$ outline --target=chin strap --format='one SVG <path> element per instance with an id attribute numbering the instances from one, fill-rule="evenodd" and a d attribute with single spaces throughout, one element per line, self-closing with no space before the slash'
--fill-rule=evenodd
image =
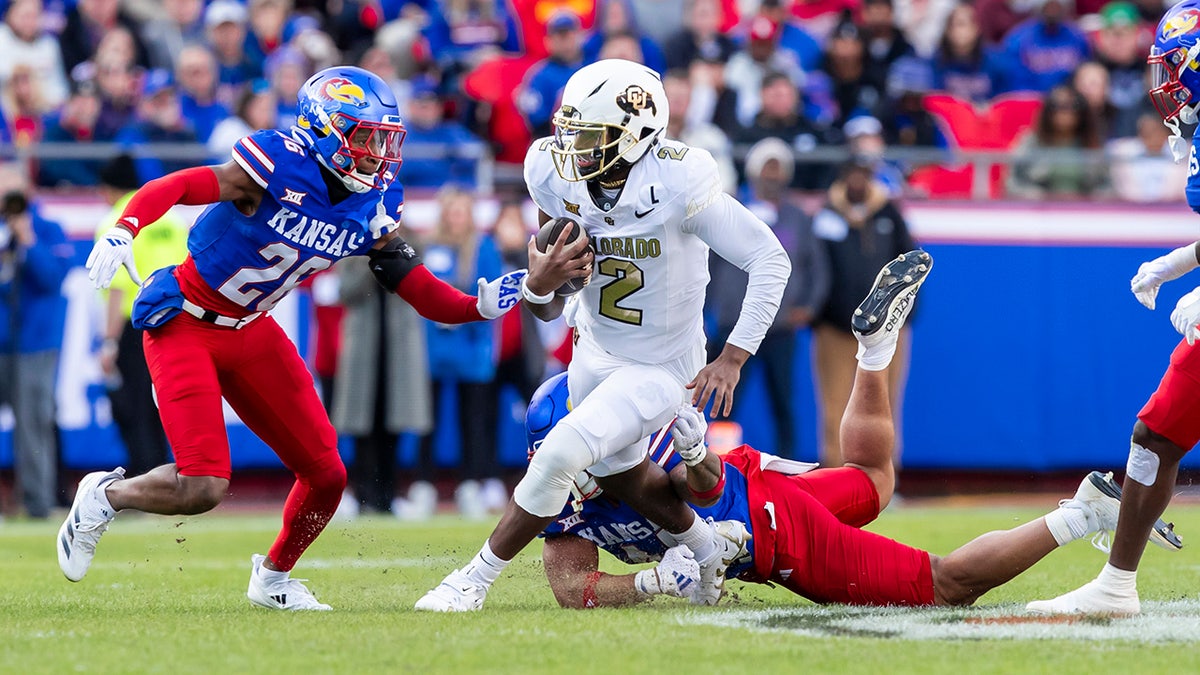
<path id="1" fill-rule="evenodd" d="M 364 193 L 372 189 L 374 177 L 358 172 L 356 169 L 348 173 L 333 166 L 322 156 L 318 153 L 315 154 L 320 163 L 342 182 L 345 187 L 352 192 L 357 193 Z"/>
<path id="2" fill-rule="evenodd" d="M 1194 123 L 1196 116 L 1196 111 L 1191 107 L 1184 107 L 1178 115 L 1164 121 L 1164 125 L 1170 130 L 1171 134 L 1168 139 L 1168 145 L 1175 163 L 1180 163 L 1187 157 L 1189 150 L 1189 139 L 1184 138 L 1179 125 L 1181 120 L 1185 123 Z"/>

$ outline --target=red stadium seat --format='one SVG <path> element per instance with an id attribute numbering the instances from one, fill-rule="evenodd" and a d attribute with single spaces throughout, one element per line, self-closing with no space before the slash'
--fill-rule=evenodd
<path id="1" fill-rule="evenodd" d="M 527 57 L 498 57 L 483 62 L 463 79 L 463 89 L 470 98 L 491 105 L 488 134 L 489 138 L 495 145 L 497 162 L 522 163 L 532 138 L 527 124 L 516 105 L 515 97 L 522 84 L 526 72 L 537 60 Z"/>
<path id="2" fill-rule="evenodd" d="M 932 94 L 925 98 L 925 107 L 943 123 L 948 136 L 956 147 L 961 150 L 1010 151 L 1026 131 L 1033 127 L 1042 105 L 1041 99 L 1022 94 L 1006 95 L 996 98 L 986 107 L 977 107 L 973 103 L 945 94 Z M 913 188 L 931 198 L 969 198 L 974 196 L 975 165 L 969 164 L 961 167 L 934 166 L 917 169 L 908 181 Z M 1008 167 L 994 162 L 988 166 L 987 196 L 992 199 L 1000 198 L 1003 194 Z"/>

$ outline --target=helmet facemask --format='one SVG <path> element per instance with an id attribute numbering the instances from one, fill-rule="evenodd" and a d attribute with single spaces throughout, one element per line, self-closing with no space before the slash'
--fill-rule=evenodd
<path id="1" fill-rule="evenodd" d="M 1152 86 L 1149 91 L 1149 95 L 1156 109 L 1164 120 L 1169 120 L 1179 115 L 1192 101 L 1193 93 L 1180 80 L 1180 72 L 1200 56 L 1200 43 L 1189 49 L 1178 47 L 1162 53 L 1157 46 L 1151 48 L 1151 53 L 1146 62 L 1151 66 L 1151 78 Z"/>
<path id="2" fill-rule="evenodd" d="M 342 114 L 333 114 L 331 118 L 331 129 L 341 142 L 340 150 L 332 156 L 335 170 L 343 176 L 343 180 L 351 190 L 358 192 L 374 189 L 384 189 L 395 179 L 402 161 L 401 146 L 406 132 L 398 117 L 377 122 L 364 120 L 357 120 Z"/>
<path id="3" fill-rule="evenodd" d="M 1179 127 L 1180 122 L 1193 125 L 1197 120 L 1197 108 L 1200 102 L 1193 101 L 1193 92 L 1180 81 L 1180 74 L 1184 68 L 1190 67 L 1200 55 L 1200 42 L 1189 48 L 1179 47 L 1163 52 L 1156 46 L 1152 47 L 1147 62 L 1151 67 L 1152 86 L 1148 93 L 1155 108 L 1172 134 L 1169 140 L 1169 145 L 1176 162 L 1181 161 L 1186 154 L 1186 142 Z"/>
<path id="4" fill-rule="evenodd" d="M 561 178 L 573 182 L 591 180 L 601 177 L 631 150 L 635 147 L 638 140 L 629 129 L 619 125 L 582 121 L 574 109 L 565 106 L 553 117 L 554 141 L 550 148 L 555 166 Z"/>

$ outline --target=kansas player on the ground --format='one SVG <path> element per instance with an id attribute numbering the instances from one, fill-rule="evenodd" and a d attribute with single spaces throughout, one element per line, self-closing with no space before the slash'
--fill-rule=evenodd
<path id="1" fill-rule="evenodd" d="M 435 322 L 458 323 L 495 318 L 517 304 L 523 269 L 491 282 L 479 281 L 479 297 L 468 296 L 435 278 L 395 230 L 404 203 L 401 187 L 394 182 L 404 133 L 395 98 L 381 78 L 355 67 L 335 67 L 318 72 L 303 86 L 298 99 L 301 123 L 289 132 L 259 131 L 237 142 L 230 163 L 180 171 L 146 184 L 131 200 L 116 226 L 98 240 L 86 265 L 97 287 L 106 287 L 121 264 L 140 285 L 129 246 L 142 225 L 155 222 L 174 204 L 212 204 L 198 219 L 188 238 L 189 257 L 178 266 L 155 271 L 143 284 L 134 309 L 134 324 L 145 328 L 145 349 L 162 419 L 176 462 L 127 479 L 121 470 L 91 473 L 81 481 L 73 506 L 56 542 L 60 567 L 69 580 L 79 581 L 88 570 L 99 538 L 117 512 L 127 509 L 163 514 L 198 514 L 214 508 L 228 492 L 231 458 L 222 415 L 222 397 L 297 477 L 283 510 L 283 528 L 266 556 L 253 555 L 248 597 L 255 604 L 278 609 L 330 609 L 288 573 L 335 512 L 347 478 L 337 450 L 336 437 L 303 360 L 268 311 L 303 279 L 347 256 L 365 255 L 378 281 Z"/>
<path id="2" fill-rule="evenodd" d="M 1044 614 L 1075 614 L 1134 615 L 1141 612 L 1135 577 L 1148 535 L 1172 498 L 1181 459 L 1200 441 L 1200 345 L 1193 344 L 1200 333 L 1200 287 L 1181 297 L 1170 317 L 1172 324 L 1185 338 L 1175 349 L 1158 388 L 1138 414 L 1131 438 L 1124 487 L 1125 499 L 1108 562 L 1095 579 L 1077 589 L 1050 600 L 1029 603 L 1029 611 Z M 1200 110 L 1200 0 L 1186 0 L 1167 10 L 1158 26 L 1149 61 L 1154 79 L 1149 96 L 1172 134 L 1168 142 L 1177 162 L 1182 160 L 1187 143 L 1179 126 L 1197 124 Z M 1191 243 L 1140 266 L 1130 288 L 1141 303 L 1153 311 L 1158 290 L 1162 283 L 1179 278 L 1200 266 L 1200 242 Z M 1187 204 L 1200 213 L 1200 136 L 1193 136 L 1188 161 Z"/>
<path id="3" fill-rule="evenodd" d="M 636 508 L 693 551 L 703 574 L 695 600 L 711 604 L 720 596 L 726 547 L 738 545 L 739 534 L 720 536 L 671 490 L 658 468 L 648 465 L 643 439 L 667 424 L 685 398 L 703 408 L 713 399 L 714 410 L 727 415 L 742 363 L 755 351 L 777 312 L 790 270 L 789 258 L 769 227 L 723 191 L 716 163 L 706 151 L 663 138 L 668 114 L 666 97 L 658 74 L 637 63 L 613 59 L 586 66 L 569 79 L 554 121 L 555 137 L 535 140 L 524 161 L 525 181 L 545 223 L 553 217 L 572 217 L 587 235 L 566 246 L 557 242 L 542 253 L 530 242 L 530 275 L 522 289 L 526 302 L 539 318 L 550 321 L 563 313 L 564 301 L 555 291 L 570 278 L 591 277 L 567 315 L 578 336 L 569 372 L 574 411 L 546 437 L 495 530 L 475 558 L 418 601 L 418 610 L 463 611 L 480 609 L 489 588 L 512 558 L 558 515 L 576 474 L 588 468 L 606 490 Z M 709 248 L 749 273 L 749 283 L 740 318 L 721 356 L 705 367 L 702 314 Z"/>
<path id="4" fill-rule="evenodd" d="M 894 435 L 888 393 L 887 369 L 912 298 L 929 269 L 929 256 L 915 251 L 888 265 L 891 275 L 880 275 L 876 290 L 864 302 L 856 326 L 860 361 L 850 402 L 842 422 L 846 465 L 812 470 L 814 465 L 784 460 L 742 445 L 720 458 L 704 448 L 705 418 L 691 406 L 680 407 L 676 421 L 649 440 L 650 460 L 668 471 L 674 490 L 695 504 L 701 516 L 744 523 L 753 538 L 727 570 L 728 578 L 775 583 L 813 601 L 868 605 L 968 605 L 992 588 L 1006 582 L 1064 543 L 1116 526 L 1120 492 L 1110 478 L 1094 472 L 1083 480 L 1077 493 L 1049 515 L 1008 531 L 987 533 L 942 558 L 859 528 L 875 519 L 892 495 Z M 599 489 L 585 471 L 577 479 L 572 499 L 544 532 L 544 569 L 559 605 L 575 608 L 625 605 L 663 594 L 686 597 L 696 588 L 696 564 L 685 547 L 662 541 L 659 527 Z M 545 382 L 532 399 L 526 419 L 530 451 L 535 457 L 544 436 L 569 410 L 566 374 Z M 598 571 L 599 548 L 630 564 L 661 560 L 657 566 L 632 574 L 609 574 Z"/>

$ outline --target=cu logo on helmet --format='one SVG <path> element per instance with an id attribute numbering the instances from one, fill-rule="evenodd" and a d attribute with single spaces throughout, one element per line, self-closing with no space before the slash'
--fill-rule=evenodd
<path id="1" fill-rule="evenodd" d="M 616 97 L 616 103 L 622 110 L 631 115 L 640 115 L 642 110 L 649 109 L 652 115 L 657 113 L 656 105 L 651 95 L 638 85 L 630 85 L 620 94 Z"/>
<path id="2" fill-rule="evenodd" d="M 356 84 L 345 78 L 340 77 L 327 80 L 320 91 L 328 99 L 352 105 L 359 108 L 363 108 L 367 106 L 365 93 L 361 86 Z"/>
<path id="3" fill-rule="evenodd" d="M 1194 30 L 1200 22 L 1200 10 L 1192 9 L 1186 9 L 1167 21 L 1162 30 L 1163 38 L 1168 39 L 1172 39 L 1181 36 Z"/>

